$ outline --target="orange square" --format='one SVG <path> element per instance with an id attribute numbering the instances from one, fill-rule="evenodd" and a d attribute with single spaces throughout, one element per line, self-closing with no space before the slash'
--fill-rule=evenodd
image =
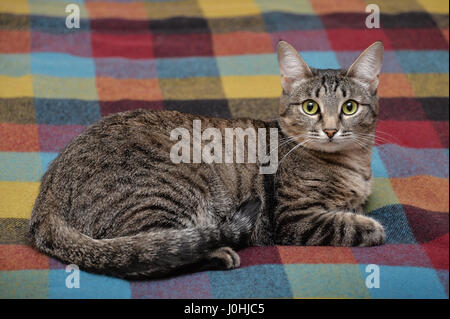
<path id="1" fill-rule="evenodd" d="M 214 34 L 212 35 L 213 43 L 213 48 L 216 55 L 234 55 L 247 54 L 270 53 L 274 52 L 270 35 L 266 33 L 244 32 L 232 32 L 234 33 Z"/>
<path id="2" fill-rule="evenodd" d="M 0 31 L 0 53 L 30 53 L 30 32 L 26 31 Z"/>
<path id="3" fill-rule="evenodd" d="M 328 0 L 310 0 L 311 5 L 316 13 L 320 15 L 321 14 L 336 13 L 341 13 L 354 12 L 365 13 L 366 4 L 361 0 L 348 0 L 344 1 Z"/>
<path id="4" fill-rule="evenodd" d="M 147 19 L 147 15 L 145 7 L 143 3 L 139 2 L 122 3 L 104 2 L 87 2 L 86 5 L 89 15 L 90 19 L 109 18 L 116 18 L 134 20 L 143 20 Z"/>
<path id="5" fill-rule="evenodd" d="M 390 182 L 395 193 L 401 204 L 413 206 L 437 212 L 449 212 L 449 180 L 446 178 L 441 178 L 425 175 L 418 176 L 414 176 L 405 178 L 390 178 Z"/>
<path id="6" fill-rule="evenodd" d="M 406 75 L 404 74 L 388 73 L 380 74 L 379 80 L 380 82 L 378 89 L 378 95 L 381 97 L 416 97 Z"/>
<path id="7" fill-rule="evenodd" d="M 278 249 L 283 264 L 357 264 L 356 260 L 350 248 L 346 247 L 330 247 L 308 246 L 279 246 Z"/>
<path id="8" fill-rule="evenodd" d="M 142 100 L 147 101 L 162 100 L 162 95 L 158 80 L 156 79 L 118 79 L 106 77 L 97 77 L 96 83 L 99 100 L 104 101 L 131 100 Z"/>
<path id="9" fill-rule="evenodd" d="M 21 245 L 0 245 L 0 271 L 11 270 L 18 270 L 41 269 L 49 269 L 49 257 L 43 254 L 38 252 L 32 248 L 27 246 Z"/>
<path id="10" fill-rule="evenodd" d="M 33 124 L 24 124 L 0 123 L 0 151 L 32 152 L 40 151 L 40 147 L 39 142 L 37 125 Z"/>

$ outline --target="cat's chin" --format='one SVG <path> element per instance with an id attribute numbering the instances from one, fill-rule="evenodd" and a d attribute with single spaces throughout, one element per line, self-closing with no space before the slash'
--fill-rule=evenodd
<path id="1" fill-rule="evenodd" d="M 337 153 L 347 151 L 349 151 L 356 148 L 353 144 L 340 141 L 323 141 L 325 142 L 320 142 L 308 143 L 305 147 L 305 148 L 317 151 L 329 153 Z"/>

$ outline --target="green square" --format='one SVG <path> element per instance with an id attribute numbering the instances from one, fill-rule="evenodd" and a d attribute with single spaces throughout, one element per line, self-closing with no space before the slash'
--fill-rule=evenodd
<path id="1" fill-rule="evenodd" d="M 48 278 L 48 270 L 22 270 L 20 271 L 0 271 L 0 298 L 5 299 L 39 299 L 48 298 L 49 281 Z"/>
<path id="2" fill-rule="evenodd" d="M 365 281 L 357 264 L 341 264 L 337 265 L 331 264 L 291 264 L 285 266 L 285 270 L 290 283 L 294 298 L 370 298 L 370 294 L 365 284 Z"/>

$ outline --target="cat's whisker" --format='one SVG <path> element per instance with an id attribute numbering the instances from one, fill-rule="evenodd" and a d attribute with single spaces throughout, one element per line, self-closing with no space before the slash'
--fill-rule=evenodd
<path id="1" fill-rule="evenodd" d="M 361 139 L 363 139 L 368 142 L 376 142 L 386 144 L 391 144 L 394 142 L 384 138 L 369 134 L 365 134 L 357 133 L 354 135 L 357 136 Z"/>
<path id="2" fill-rule="evenodd" d="M 290 142 L 294 141 L 298 138 L 303 137 L 305 137 L 305 134 L 299 134 L 299 135 L 291 137 L 285 139 L 285 141 L 279 144 L 276 148 L 272 150 L 269 154 L 270 155 L 276 150 L 280 147 L 289 143 Z"/>
<path id="3" fill-rule="evenodd" d="M 279 165 L 281 165 L 282 161 L 291 153 L 298 148 L 302 146 L 311 140 L 307 140 L 303 141 L 304 142 L 298 144 L 291 149 L 288 153 L 284 155 L 282 159 L 279 161 Z"/>
<path id="4" fill-rule="evenodd" d="M 385 133 L 389 135 L 387 137 L 379 136 L 375 134 L 371 134 L 357 133 L 359 135 L 367 137 L 373 138 L 378 141 L 386 143 L 391 144 L 399 143 L 400 141 L 396 137 L 391 135 L 387 133 Z M 387 138 L 389 137 L 394 137 L 395 141 Z M 378 134 L 378 131 L 377 132 Z"/>

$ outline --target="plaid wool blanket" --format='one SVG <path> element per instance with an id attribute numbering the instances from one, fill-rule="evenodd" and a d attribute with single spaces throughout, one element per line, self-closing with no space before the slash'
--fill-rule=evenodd
<path id="1" fill-rule="evenodd" d="M 0 298 L 349 298 L 448 298 L 449 288 L 449 134 L 449 55 L 448 2 L 433 0 L 400 1 L 382 0 L 161 0 L 157 1 L 1 0 L 0 5 Z M 269 119 L 276 116 L 281 89 L 275 49 L 279 39 L 286 40 L 299 50 L 308 64 L 318 68 L 348 67 L 361 51 L 376 40 L 382 40 L 386 49 L 379 90 L 380 111 L 376 145 L 373 155 L 374 191 L 365 208 L 366 212 L 386 226 L 387 244 L 379 247 L 360 248 L 304 247 L 282 246 L 249 248 L 239 251 L 243 265 L 236 270 L 203 272 L 161 280 L 129 281 L 83 272 L 79 272 L 79 289 L 66 283 L 75 272 L 59 262 L 35 251 L 27 245 L 27 225 L 42 175 L 61 149 L 90 124 L 111 113 L 137 108 L 174 110 L 217 117 L 248 117 Z M 366 6 L 371 3 L 378 4 L 380 28 L 368 28 Z M 77 9 L 66 10 L 67 4 L 75 4 L 79 11 L 79 29 L 75 25 Z"/>

